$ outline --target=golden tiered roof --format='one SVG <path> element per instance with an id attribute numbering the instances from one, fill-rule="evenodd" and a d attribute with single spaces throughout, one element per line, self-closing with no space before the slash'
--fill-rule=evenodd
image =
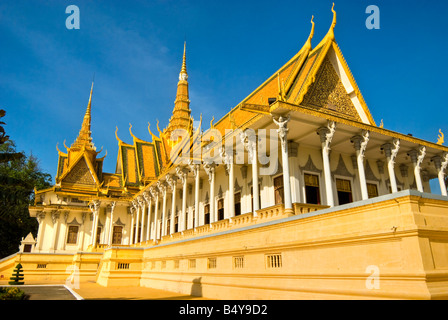
<path id="1" fill-rule="evenodd" d="M 88 104 L 79 133 L 77 137 L 70 147 L 67 147 L 64 142 L 67 152 L 65 153 L 61 151 L 57 148 L 59 156 L 58 167 L 56 178 L 56 182 L 59 187 L 71 189 L 96 190 L 102 185 L 102 168 L 104 157 L 97 159 L 97 155 L 102 151 L 97 152 L 92 140 L 91 131 L 91 109 L 93 90 L 93 81 L 92 83 Z"/>
<path id="2" fill-rule="evenodd" d="M 172 141 L 172 133 L 179 129 L 185 130 L 191 138 L 193 134 L 193 121 L 191 114 L 188 86 L 188 76 L 186 64 L 186 45 L 184 42 L 184 48 L 181 71 L 180 71 L 174 108 L 168 125 L 162 132 L 157 121 L 157 126 L 158 136 L 152 132 L 148 122 L 148 129 L 149 133 L 152 138 L 151 142 L 146 141 L 138 138 L 132 133 L 131 124 L 129 130 L 133 140 L 133 144 L 124 143 L 116 134 L 117 141 L 119 142 L 119 150 L 117 162 L 116 174 L 121 175 L 124 186 L 131 188 L 134 187 L 140 187 L 156 180 L 161 173 L 169 168 L 172 164 L 170 160 L 171 151 L 182 146 L 176 146 L 180 140 L 176 139 Z"/>
<path id="3" fill-rule="evenodd" d="M 312 25 L 310 34 L 302 48 L 286 63 L 219 121 L 214 126 L 224 135 L 225 130 L 231 126 L 244 127 L 248 125 L 260 114 L 270 114 L 270 105 L 275 101 L 282 101 L 287 103 L 297 110 L 309 109 L 368 124 L 376 125 L 346 62 L 335 40 L 334 31 L 336 24 L 336 14 L 333 3 L 332 11 L 333 17 L 332 23 L 326 35 L 316 47 L 312 48 L 311 41 L 314 35 L 314 16 L 311 20 Z M 342 76 L 335 66 L 338 62 L 347 76 L 346 83 L 342 84 Z M 355 96 L 359 103 L 360 107 L 355 107 L 353 101 Z M 349 96 L 344 86 L 349 86 L 352 90 Z"/>

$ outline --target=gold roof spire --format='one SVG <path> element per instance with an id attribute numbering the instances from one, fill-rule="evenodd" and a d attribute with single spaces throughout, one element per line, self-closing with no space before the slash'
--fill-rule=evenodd
<path id="1" fill-rule="evenodd" d="M 78 136 L 75 141 L 71 146 L 72 148 L 75 147 L 84 147 L 95 150 L 94 144 L 92 143 L 91 130 L 91 106 L 93 91 L 94 82 L 92 80 L 92 82 L 89 99 L 86 111 L 84 116 L 83 121 L 80 132 L 79 132 Z"/>
<path id="2" fill-rule="evenodd" d="M 170 138 L 173 131 L 177 129 L 182 129 L 190 131 L 192 127 L 191 111 L 189 105 L 190 105 L 188 85 L 188 77 L 186 65 L 186 42 L 184 42 L 184 47 L 182 65 L 181 71 L 179 75 L 179 80 L 177 88 L 176 99 L 175 99 L 173 112 L 168 125 L 163 133 L 166 137 Z M 162 137 L 162 134 L 159 136 Z"/>
<path id="3" fill-rule="evenodd" d="M 181 71 L 179 75 L 179 80 L 187 80 L 188 78 L 188 76 L 186 66 L 186 42 L 185 40 L 184 45 L 183 59 Z"/>

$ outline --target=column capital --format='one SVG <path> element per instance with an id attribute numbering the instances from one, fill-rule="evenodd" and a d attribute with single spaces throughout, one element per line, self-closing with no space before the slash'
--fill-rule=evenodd
<path id="1" fill-rule="evenodd" d="M 177 181 L 177 176 L 169 174 L 167 174 L 165 179 L 167 184 L 169 187 L 172 192 L 175 189 Z"/>
<path id="2" fill-rule="evenodd" d="M 222 148 L 220 149 L 220 153 L 222 160 L 223 164 L 224 163 L 227 175 L 228 174 L 229 174 L 231 166 L 232 164 L 233 166 L 234 152 L 233 150 L 229 150 L 232 152 L 227 152 L 229 151 L 224 148 Z"/>
<path id="3" fill-rule="evenodd" d="M 157 187 L 161 193 L 162 193 L 164 197 L 165 196 L 167 187 L 166 184 L 167 183 L 160 180 L 157 183 Z"/>
<path id="4" fill-rule="evenodd" d="M 138 197 L 137 195 L 136 202 L 137 206 L 141 208 L 143 207 L 145 203 L 145 199 L 144 199 L 143 195 L 139 195 Z"/>
<path id="5" fill-rule="evenodd" d="M 277 120 L 275 118 L 273 114 L 272 117 L 273 121 L 278 127 L 277 132 L 279 135 L 281 142 L 282 147 L 285 151 L 287 144 L 287 134 L 289 130 L 287 127 L 287 124 L 290 120 L 290 114 L 288 114 L 287 117 L 279 116 Z"/>
<path id="6" fill-rule="evenodd" d="M 435 166 L 438 171 L 444 172 L 447 167 L 448 163 L 448 152 L 445 152 L 440 155 L 433 156 L 431 159 Z"/>
<path id="7" fill-rule="evenodd" d="M 43 221 L 44 221 L 46 214 L 44 211 L 41 211 L 37 213 L 36 216 L 37 219 L 39 224 Z"/>
<path id="8" fill-rule="evenodd" d="M 51 212 L 51 216 L 53 224 L 54 224 L 59 220 L 60 216 L 60 212 L 57 210 L 52 210 Z"/>
<path id="9" fill-rule="evenodd" d="M 185 182 L 187 178 L 188 172 L 187 168 L 183 167 L 177 167 L 176 170 L 176 174 L 177 176 L 181 181 L 183 183 Z"/>
<path id="10" fill-rule="evenodd" d="M 216 164 L 214 163 L 205 163 L 204 162 L 203 167 L 206 172 L 208 176 L 209 182 L 213 181 L 212 180 L 213 174 L 214 176 Z"/>
<path id="11" fill-rule="evenodd" d="M 99 200 L 93 200 L 89 203 L 89 207 L 92 213 L 96 214 L 98 211 L 100 207 L 101 203 L 101 201 Z"/>
<path id="12" fill-rule="evenodd" d="M 198 175 L 200 168 L 200 164 L 195 162 L 193 159 L 190 159 L 189 163 L 188 164 L 189 168 L 190 166 L 190 171 L 192 172 L 194 177 L 196 177 L 196 175 Z"/>
<path id="13" fill-rule="evenodd" d="M 158 195 L 157 186 L 154 185 L 150 187 L 149 190 L 150 193 L 154 199 L 155 201 L 158 197 Z"/>
<path id="14" fill-rule="evenodd" d="M 416 168 L 420 168 L 424 158 L 426 154 L 426 147 L 424 146 L 419 146 L 418 151 L 417 149 L 413 149 L 408 152 L 407 155 L 411 157 L 411 159 L 414 164 Z"/>
<path id="15" fill-rule="evenodd" d="M 395 138 L 392 142 L 390 142 L 386 143 L 381 146 L 381 150 L 383 150 L 384 151 L 387 158 L 390 158 L 393 164 L 397 154 L 400 147 L 400 140 Z"/>
<path id="16" fill-rule="evenodd" d="M 358 152 L 361 157 L 364 157 L 365 152 L 370 136 L 370 135 L 369 131 L 365 130 L 363 130 L 361 134 L 362 135 L 357 135 L 351 138 L 351 140 L 350 140 L 354 145 L 355 150 Z"/>
<path id="17" fill-rule="evenodd" d="M 240 139 L 245 149 L 248 151 L 250 159 L 252 160 L 256 154 L 257 138 L 255 133 L 254 130 L 250 129 L 246 129 L 245 131 L 241 131 L 240 134 Z"/>
<path id="18" fill-rule="evenodd" d="M 336 122 L 332 121 L 328 121 L 327 126 L 325 127 L 321 127 L 317 129 L 317 134 L 320 136 L 321 142 L 323 145 L 323 149 L 328 153 L 330 150 L 330 145 L 336 129 Z"/>
<path id="19" fill-rule="evenodd" d="M 133 209 L 136 210 L 137 210 L 139 205 L 138 206 L 138 202 L 136 198 L 134 199 L 130 202 L 130 203 Z"/>
<path id="20" fill-rule="evenodd" d="M 152 199 L 152 195 L 151 195 L 150 191 L 146 191 L 143 193 L 143 197 L 147 204 L 148 205 L 149 205 Z"/>

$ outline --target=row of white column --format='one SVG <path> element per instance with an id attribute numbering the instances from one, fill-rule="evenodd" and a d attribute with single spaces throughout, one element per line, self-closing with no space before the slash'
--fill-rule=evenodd
<path id="1" fill-rule="evenodd" d="M 330 162 L 329 158 L 331 142 L 336 130 L 336 123 L 332 121 L 328 121 L 327 126 L 318 129 L 316 133 L 320 136 L 322 147 L 322 153 L 327 204 L 334 207 L 333 185 L 331 179 Z M 356 135 L 350 139 L 353 144 L 356 152 L 356 158 L 362 198 L 364 200 L 368 199 L 368 194 L 364 166 L 364 157 L 370 135 L 369 131 L 363 130 L 360 135 Z M 394 168 L 395 166 L 395 160 L 400 147 L 400 139 L 394 139 L 391 143 L 382 144 L 381 149 L 385 152 L 387 163 L 392 193 L 398 192 Z M 420 146 L 416 149 L 412 149 L 407 153 L 410 157 L 412 161 L 414 169 L 414 174 L 418 191 L 423 192 L 423 186 L 421 172 L 421 165 L 426 154 L 426 146 Z M 444 179 L 445 177 L 445 171 L 448 164 L 448 152 L 440 156 L 436 156 L 431 159 L 435 165 L 438 172 L 438 177 L 442 195 L 447 195 L 447 191 Z"/>
<path id="2" fill-rule="evenodd" d="M 158 240 L 163 236 L 167 235 L 167 195 L 170 190 L 172 194 L 170 225 L 169 234 L 173 234 L 175 230 L 176 194 L 178 178 L 182 183 L 182 208 L 177 231 L 181 232 L 187 229 L 186 213 L 187 183 L 188 172 L 192 173 L 194 177 L 195 194 L 194 199 L 194 228 L 199 227 L 199 205 L 200 171 L 201 166 L 207 175 L 210 187 L 210 225 L 218 220 L 218 214 L 214 204 L 215 194 L 215 174 L 216 164 L 212 162 L 197 163 L 191 160 L 188 167 L 176 167 L 176 175 L 166 175 L 164 180 L 160 180 L 154 185 L 149 188 L 149 192 L 145 192 L 132 202 L 132 211 L 136 213 L 131 224 L 136 226 L 131 228 L 131 244 L 139 241 Z M 291 118 L 281 117 L 273 120 L 277 127 L 281 143 L 284 186 L 284 208 L 287 213 L 293 213 L 292 203 L 287 136 L 288 129 L 287 124 Z M 257 152 L 257 140 L 255 136 L 243 131 L 240 136 L 241 141 L 248 152 L 252 167 L 253 195 L 259 194 L 258 178 L 259 174 Z M 221 155 L 228 177 L 229 190 L 234 191 L 234 159 L 233 152 L 227 152 L 221 149 Z M 228 196 L 229 219 L 235 216 L 234 196 Z M 253 196 L 252 216 L 257 217 L 257 212 L 260 208 L 259 197 Z M 140 226 L 144 225 L 144 219 L 147 219 L 146 230 L 141 229 L 140 239 L 138 232 Z M 159 213 L 159 205 L 160 195 L 162 199 L 162 209 Z M 155 211 L 151 212 L 153 201 L 155 205 Z M 136 234 L 132 233 L 137 230 Z"/>

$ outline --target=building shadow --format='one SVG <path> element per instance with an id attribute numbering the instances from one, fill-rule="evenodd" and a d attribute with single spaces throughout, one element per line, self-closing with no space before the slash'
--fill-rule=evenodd
<path id="1" fill-rule="evenodd" d="M 191 296 L 202 297 L 202 286 L 201 281 L 202 277 L 197 278 L 193 279 L 193 283 L 191 289 Z"/>

